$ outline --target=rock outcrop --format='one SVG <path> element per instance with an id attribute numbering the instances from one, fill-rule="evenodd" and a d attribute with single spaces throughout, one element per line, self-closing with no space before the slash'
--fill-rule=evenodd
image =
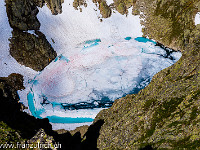
<path id="1" fill-rule="evenodd" d="M 26 142 L 31 145 L 33 146 L 31 147 L 37 147 L 37 149 L 48 149 L 46 148 L 50 149 L 55 150 L 63 147 L 61 146 L 63 145 L 57 144 L 56 143 L 53 138 L 52 136 L 47 135 L 43 129 L 40 129 L 36 134 L 36 135 Z M 39 142 L 39 146 L 38 144 Z"/>
<path id="2" fill-rule="evenodd" d="M 82 8 L 80 8 L 81 6 L 87 7 L 87 4 L 85 0 L 74 0 L 73 5 L 73 6 L 77 11 L 79 7 L 79 9 L 80 9 L 80 12 Z"/>
<path id="3" fill-rule="evenodd" d="M 150 84 L 136 95 L 129 95 L 116 101 L 111 108 L 100 112 L 97 116 L 95 120 L 103 119 L 105 122 L 101 128 L 98 140 L 98 148 L 103 149 L 138 149 L 146 147 L 151 147 L 155 149 L 200 149 L 200 106 L 200 45 L 200 30 L 199 26 L 194 26 L 194 16 L 197 10 L 196 6 L 197 1 L 170 1 L 142 0 L 138 3 L 143 5 L 140 11 L 144 12 L 142 16 L 146 22 L 144 22 L 145 27 L 144 34 L 168 46 L 182 51 L 182 56 L 180 60 L 172 66 L 163 70 L 154 76 Z"/>
<path id="4" fill-rule="evenodd" d="M 39 11 L 37 7 L 38 6 L 42 7 L 43 6 L 45 2 L 42 0 L 10 0 L 6 0 L 6 6 L 7 14 L 10 25 L 13 29 L 12 33 L 12 37 L 10 40 L 10 54 L 15 58 L 17 62 L 21 64 L 31 68 L 37 71 L 40 71 L 44 69 L 57 55 L 56 53 L 46 38 L 45 35 L 38 31 L 40 27 L 40 23 L 37 18 L 37 15 Z M 61 11 L 61 2 L 59 1 L 48 1 L 49 2 L 47 5 L 51 4 L 53 9 L 52 11 L 55 13 L 55 11 L 60 13 Z M 35 34 L 31 34 L 23 31 L 34 30 L 35 30 Z M 59 5 L 59 8 L 57 8 L 57 5 Z M 55 2 L 55 6 L 53 5 Z"/>
<path id="5" fill-rule="evenodd" d="M 40 22 L 38 20 L 36 16 L 39 11 L 35 4 L 32 0 L 6 0 L 7 15 L 9 20 L 10 26 L 13 28 L 17 28 L 17 29 L 25 31 L 30 30 L 39 30 L 40 26 Z"/>
<path id="6" fill-rule="evenodd" d="M 100 13 L 102 16 L 102 18 L 109 18 L 111 16 L 112 12 L 111 6 L 108 6 L 106 0 L 92 0 L 94 4 L 95 2 L 96 6 L 98 6 L 99 7 Z"/>
<path id="7" fill-rule="evenodd" d="M 63 0 L 6 0 L 7 15 L 8 15 L 9 22 L 11 27 L 17 29 L 24 31 L 31 30 L 39 30 L 40 26 L 40 23 L 38 19 L 37 20 L 37 15 L 39 11 L 37 7 L 43 7 L 45 3 L 46 3 L 48 7 L 51 11 L 53 15 L 56 15 L 62 13 L 62 3 L 65 1 Z"/>
<path id="8" fill-rule="evenodd" d="M 13 73 L 14 74 L 11 74 L 7 77 L 1 77 L 0 80 L 1 81 L 0 84 L 0 88 L 3 92 L 3 96 L 6 97 L 12 96 L 13 99 L 14 97 L 14 99 L 18 97 L 16 91 L 19 90 L 24 89 L 23 82 L 23 77 L 22 75 Z M 10 88 L 10 92 L 13 94 L 9 95 L 7 92 L 7 90 L 5 90 L 7 86 L 5 85 L 8 85 L 13 88 Z"/>
<path id="9" fill-rule="evenodd" d="M 137 1 L 136 4 L 140 11 L 142 12 L 141 17 L 143 19 L 142 23 L 144 26 L 143 30 L 144 36 L 149 36 L 147 37 L 155 39 L 160 43 L 161 43 L 166 46 L 172 48 L 176 50 L 184 50 L 188 39 L 186 39 L 187 37 L 194 28 L 194 18 L 196 13 L 198 9 L 198 0 L 184 0 L 180 2 L 179 0 L 164 0 L 160 1 L 150 0 L 140 0 L 142 1 Z"/>
<path id="10" fill-rule="evenodd" d="M 12 37 L 10 40 L 10 52 L 11 56 L 15 58 L 17 62 L 21 64 L 31 68 L 37 71 L 40 71 L 44 69 L 57 55 L 56 53 L 50 44 L 47 40 L 45 36 L 45 35 L 38 31 L 35 31 L 35 34 L 31 34 L 27 32 L 25 32 L 18 30 L 13 30 L 12 33 Z"/>
<path id="11" fill-rule="evenodd" d="M 103 18 L 107 18 L 110 17 L 112 12 L 110 7 L 107 5 L 106 1 L 101 1 L 99 4 L 99 9 L 101 14 Z"/>
<path id="12" fill-rule="evenodd" d="M 65 1 L 63 0 L 45 0 L 45 1 L 47 4 L 47 6 L 51 11 L 53 15 L 61 14 L 62 12 L 62 3 Z"/>
<path id="13" fill-rule="evenodd" d="M 0 80 L 0 99 L 1 103 L 0 108 L 0 120 L 2 121 L 10 127 L 15 130 L 18 131 L 19 135 L 24 139 L 30 138 L 34 136 L 39 129 L 42 128 L 46 129 L 46 131 L 51 130 L 51 126 L 48 122 L 48 119 L 42 119 L 44 120 L 34 118 L 34 117 L 29 115 L 26 113 L 21 111 L 22 105 L 19 101 L 19 97 L 16 90 L 20 90 L 24 88 L 23 83 L 23 76 L 19 74 L 12 74 L 7 77 L 1 77 Z"/>
<path id="14" fill-rule="evenodd" d="M 114 5 L 117 11 L 123 15 L 126 14 L 128 14 L 128 8 L 130 8 L 130 7 L 135 5 L 133 4 L 137 1 L 135 0 L 114 0 Z"/>

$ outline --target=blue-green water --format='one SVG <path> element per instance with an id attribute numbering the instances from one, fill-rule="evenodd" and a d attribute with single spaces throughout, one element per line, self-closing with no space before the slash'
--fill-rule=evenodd
<path id="1" fill-rule="evenodd" d="M 77 118 L 65 117 L 51 116 L 47 116 L 47 118 L 48 118 L 50 122 L 55 123 L 78 123 L 91 122 L 95 119 L 89 118 Z M 29 108 L 33 116 L 37 118 L 42 119 L 42 117 L 40 115 L 44 112 L 46 111 L 43 109 L 37 110 L 35 109 L 34 100 L 34 93 L 33 95 L 30 91 L 27 96 Z M 54 102 L 54 105 L 61 105 L 58 103 Z"/>
<path id="2" fill-rule="evenodd" d="M 63 60 L 67 62 L 67 64 L 70 60 L 66 57 L 61 54 L 60 56 L 59 54 L 59 56 L 55 58 L 54 62 L 57 62 L 59 60 Z"/>
<path id="3" fill-rule="evenodd" d="M 123 39 L 130 41 L 129 40 L 133 39 L 131 37 L 127 37 Z"/>
<path id="4" fill-rule="evenodd" d="M 82 123 L 87 122 L 91 122 L 95 119 L 89 118 L 77 118 L 65 117 L 51 116 L 47 116 L 47 117 L 51 123 Z"/>
<path id="5" fill-rule="evenodd" d="M 156 44 L 156 42 L 147 38 L 143 37 L 139 37 L 135 38 L 136 41 L 145 43 L 150 42 L 154 44 Z"/>
<path id="6" fill-rule="evenodd" d="M 91 40 L 85 41 L 85 44 L 89 44 L 101 42 L 101 39 L 93 39 L 95 40 Z"/>
<path id="7" fill-rule="evenodd" d="M 87 48 L 90 48 L 98 45 L 100 44 L 98 43 L 102 41 L 99 39 L 95 39 L 93 40 L 89 40 L 84 42 L 84 44 L 89 44 L 91 45 L 87 46 L 84 45 L 83 50 Z"/>
<path id="8" fill-rule="evenodd" d="M 34 100 L 34 93 L 33 95 L 30 91 L 27 96 L 29 108 L 33 116 L 37 118 L 42 119 L 42 117 L 40 115 L 44 112 L 46 111 L 43 109 L 37 110 L 35 109 Z"/>

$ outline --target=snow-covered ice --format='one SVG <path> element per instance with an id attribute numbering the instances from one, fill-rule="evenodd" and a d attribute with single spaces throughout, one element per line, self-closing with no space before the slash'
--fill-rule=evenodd
<path id="1" fill-rule="evenodd" d="M 89 123 L 79 123 L 67 124 L 55 123 L 51 123 L 53 128 L 53 130 L 65 129 L 66 130 L 72 130 L 76 129 L 76 128 L 81 126 L 88 125 L 88 126 L 92 124 L 92 122 L 87 122 Z"/>
<path id="2" fill-rule="evenodd" d="M 40 118 L 49 118 L 51 122 L 58 123 L 76 123 L 89 122 L 95 118 L 96 114 L 116 99 L 128 94 L 137 92 L 148 84 L 153 76 L 154 75 L 161 70 L 175 63 L 182 55 L 178 52 L 174 52 L 167 58 L 167 54 L 165 50 L 155 45 L 155 42 L 141 38 L 145 42 L 138 42 L 135 38 L 127 37 L 114 43 L 105 39 L 96 39 L 84 42 L 75 47 L 71 53 L 69 51 L 59 56 L 41 72 L 30 82 L 30 93 L 29 101 L 32 102 L 33 110 L 30 110 L 34 116 Z M 71 118 L 74 118 L 72 122 Z"/>

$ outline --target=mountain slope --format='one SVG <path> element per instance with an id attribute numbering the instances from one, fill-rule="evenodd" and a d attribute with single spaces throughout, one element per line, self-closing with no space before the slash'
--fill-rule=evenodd
<path id="1" fill-rule="evenodd" d="M 158 41 L 164 43 L 168 43 L 169 46 L 173 44 L 172 47 L 181 48 L 182 54 L 182 58 L 172 66 L 163 70 L 154 76 L 150 84 L 144 89 L 137 94 L 133 95 L 128 95 L 124 98 L 117 100 L 110 109 L 101 111 L 97 116 L 95 120 L 104 120 L 105 122 L 100 131 L 100 135 L 98 141 L 98 147 L 101 149 L 138 149 L 150 145 L 154 148 L 163 149 L 177 149 L 186 148 L 193 149 L 200 148 L 200 134 L 199 130 L 200 122 L 200 106 L 199 108 L 200 100 L 200 62 L 199 58 L 200 32 L 199 26 L 193 26 L 194 22 L 190 23 L 191 25 L 181 29 L 179 33 L 184 35 L 176 35 L 177 30 L 174 30 L 175 26 L 168 26 L 164 22 L 170 18 L 170 16 L 161 17 L 159 13 L 157 16 L 154 12 L 150 17 L 155 19 L 160 17 L 162 21 L 156 19 L 157 23 L 166 28 L 170 33 L 171 38 L 165 39 L 159 35 L 155 36 L 155 30 L 151 30 L 149 26 L 152 26 L 153 22 L 146 24 L 145 28 L 148 29 L 145 33 L 146 35 L 150 35 Z M 195 5 L 195 1 L 189 1 L 194 2 L 194 6 L 184 14 L 188 16 L 190 13 L 197 11 Z M 194 17 L 192 15 L 179 24 L 188 24 Z M 178 2 L 168 4 L 169 8 L 175 8 Z M 164 14 L 170 9 L 164 9 L 160 14 Z M 152 1 L 156 4 L 162 1 Z M 146 7 L 153 7 L 147 4 Z M 187 34 L 183 33 L 187 31 Z M 176 42 L 173 43 L 174 39 Z"/>

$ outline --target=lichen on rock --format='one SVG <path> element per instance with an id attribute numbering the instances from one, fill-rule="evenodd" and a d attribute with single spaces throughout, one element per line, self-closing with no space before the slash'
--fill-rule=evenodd
<path id="1" fill-rule="evenodd" d="M 51 11 L 53 15 L 61 14 L 62 12 L 62 3 L 65 1 L 63 0 L 45 0 L 45 1 L 47 4 L 47 6 Z"/>
<path id="2" fill-rule="evenodd" d="M 17 30 L 13 30 L 12 33 L 12 37 L 10 40 L 10 52 L 11 56 L 15 58 L 17 62 L 21 64 L 31 68 L 37 71 L 40 71 L 44 69 L 57 55 L 56 53 L 50 44 L 47 40 L 45 36 L 45 35 L 38 31 L 35 31 L 35 35 L 30 33 Z"/>
<path id="3" fill-rule="evenodd" d="M 83 4 L 84 7 L 87 7 L 87 4 L 85 0 L 74 0 L 73 5 L 73 6 L 77 11 L 79 7 L 80 11 L 81 10 L 83 9 L 81 8 L 80 8 Z"/>
<path id="4" fill-rule="evenodd" d="M 107 18 L 110 17 L 112 12 L 110 7 L 107 5 L 106 1 L 101 1 L 99 5 L 100 12 L 103 18 Z"/>
<path id="5" fill-rule="evenodd" d="M 117 11 L 123 15 L 125 14 L 129 14 L 128 13 L 127 9 L 131 7 L 132 6 L 134 6 L 134 2 L 135 4 L 136 0 L 114 0 L 114 5 Z"/>
<path id="6" fill-rule="evenodd" d="M 143 32 L 145 37 L 146 36 L 156 39 L 158 42 L 163 44 L 168 47 L 170 47 L 177 50 L 179 49 L 183 50 L 184 49 L 185 39 L 184 41 L 185 35 L 185 31 L 188 30 L 190 31 L 194 29 L 194 19 L 197 9 L 196 5 L 197 5 L 198 0 L 185 0 L 181 1 L 177 0 L 164 0 L 160 1 L 152 0 L 142 0 L 136 2 L 138 6 L 139 6 L 142 13 L 141 17 L 144 21 L 142 23 L 144 26 Z"/>

